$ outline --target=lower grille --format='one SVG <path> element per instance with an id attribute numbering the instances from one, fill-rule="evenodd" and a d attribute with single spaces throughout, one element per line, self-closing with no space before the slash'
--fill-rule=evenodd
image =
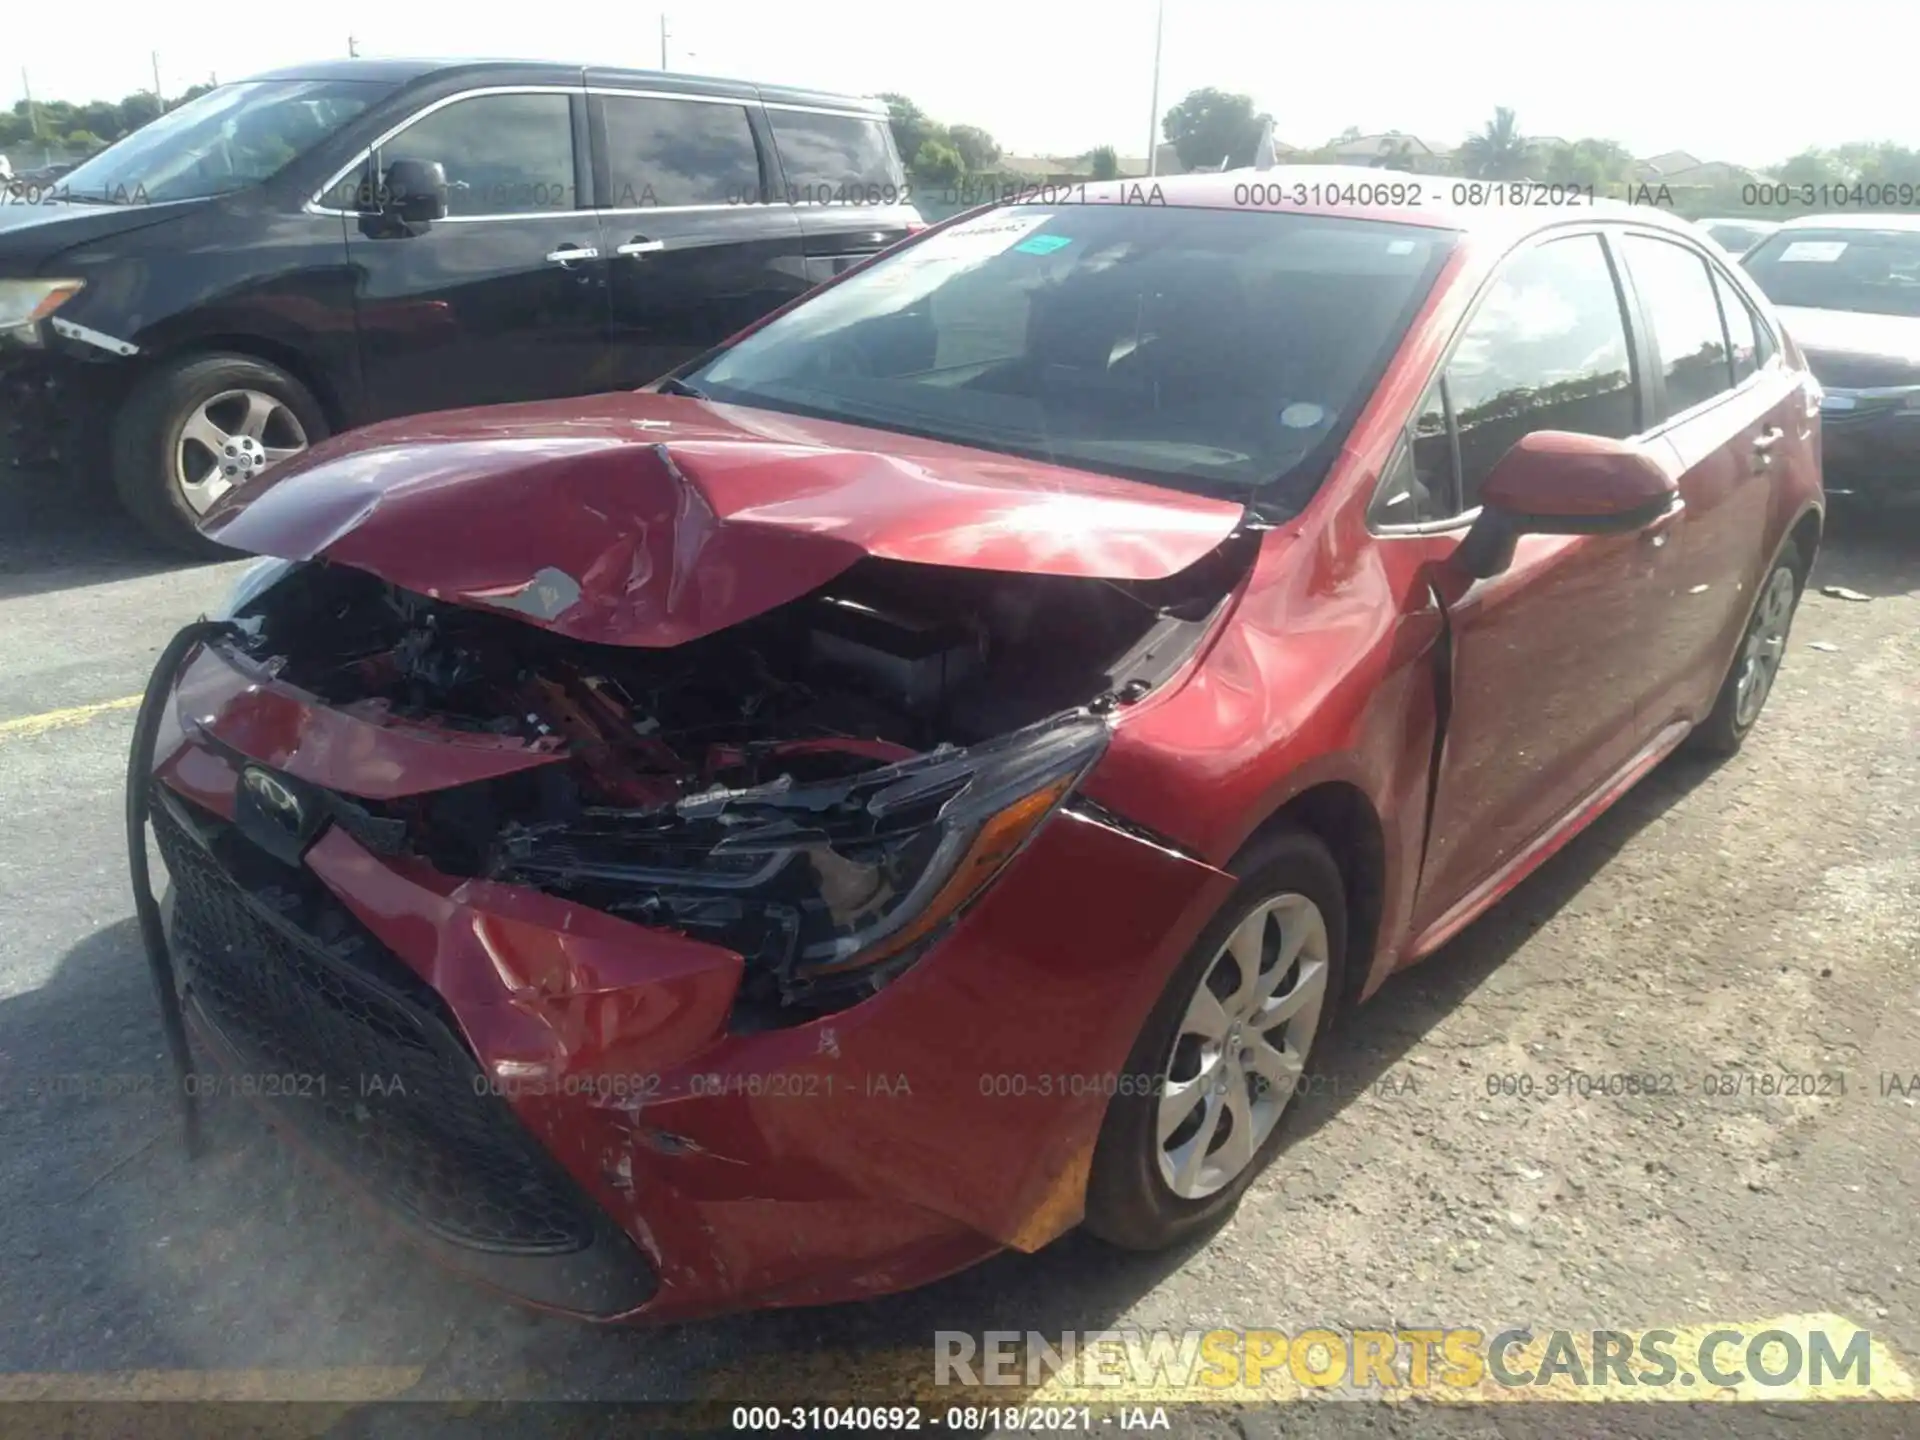
<path id="1" fill-rule="evenodd" d="M 311 1141 L 417 1223 L 452 1244 L 505 1254 L 553 1255 L 586 1249 L 597 1232 L 592 1203 L 523 1128 L 504 1100 L 492 1093 L 436 994 L 384 948 L 304 868 L 292 869 L 265 855 L 225 822 L 156 786 L 152 811 L 154 830 L 174 888 L 173 939 L 189 998 L 253 1071 L 244 1087 L 277 1104 Z"/>

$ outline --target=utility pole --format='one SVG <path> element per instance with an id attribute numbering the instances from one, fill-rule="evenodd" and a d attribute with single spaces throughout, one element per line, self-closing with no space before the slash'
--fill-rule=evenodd
<path id="1" fill-rule="evenodd" d="M 1148 177 L 1157 176 L 1157 157 L 1160 129 L 1159 94 L 1164 24 L 1164 0 L 1157 0 L 1156 15 L 1156 33 L 1151 94 L 1151 109 L 1147 169 Z"/>
<path id="2" fill-rule="evenodd" d="M 40 137 L 37 111 L 33 99 L 27 69 L 23 65 L 21 73 L 31 135 L 37 141 Z"/>
<path id="3" fill-rule="evenodd" d="M 667 17 L 664 11 L 660 15 L 659 25 L 660 35 L 660 68 L 663 72 L 669 69 L 667 44 L 668 40 Z"/>
<path id="4" fill-rule="evenodd" d="M 164 111 L 165 105 L 161 84 L 158 54 L 155 50 L 151 55 L 154 85 L 154 92 L 157 106 Z"/>
<path id="5" fill-rule="evenodd" d="M 359 58 L 358 45 L 356 37 L 349 35 L 347 43 L 348 43 L 349 58 Z"/>

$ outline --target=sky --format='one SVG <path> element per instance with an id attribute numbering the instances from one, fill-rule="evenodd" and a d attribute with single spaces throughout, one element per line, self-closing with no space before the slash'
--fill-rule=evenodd
<path id="1" fill-rule="evenodd" d="M 1810 146 L 1885 139 L 1920 148 L 1920 4 L 1913 0 L 1854 0 L 1827 26 L 1806 3 L 1613 0 L 1590 6 L 1539 0 L 1326 0 L 1310 5 L 1280 0 L 1165 0 L 1160 111 L 1201 85 L 1246 93 L 1275 117 L 1278 139 L 1317 146 L 1350 125 L 1456 143 L 1506 104 L 1525 134 L 1612 137 L 1640 156 L 1681 148 L 1701 158 L 1764 167 Z M 1011 0 L 915 7 L 898 0 L 838 0 L 830 7 L 766 0 L 703 0 L 666 10 L 668 68 L 853 93 L 905 92 L 939 121 L 982 125 L 1012 154 L 1078 154 L 1107 143 L 1124 155 L 1144 154 L 1151 112 L 1156 0 L 1085 0 L 1077 7 Z M 80 37 L 62 6 L 17 5 L 0 24 L 0 107 L 22 98 L 22 66 L 36 98 L 87 101 L 152 88 L 156 49 L 163 91 L 345 53 L 350 34 L 363 55 L 494 55 L 658 68 L 662 10 L 610 6 L 581 11 L 481 0 L 352 0 L 250 9 L 240 24 L 226 6 L 170 7 L 144 0 L 89 0 Z"/>

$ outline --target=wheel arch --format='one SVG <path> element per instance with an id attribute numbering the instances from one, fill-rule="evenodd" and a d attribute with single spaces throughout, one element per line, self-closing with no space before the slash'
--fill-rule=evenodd
<path id="1" fill-rule="evenodd" d="M 1818 505 L 1808 505 L 1788 529 L 1783 544 L 1793 546 L 1802 563 L 1800 579 L 1803 587 L 1810 573 L 1823 536 L 1824 514 Z"/>
<path id="2" fill-rule="evenodd" d="M 1345 779 L 1327 779 L 1311 784 L 1289 797 L 1247 837 L 1236 857 L 1276 830 L 1297 829 L 1309 833 L 1326 846 L 1341 874 L 1348 913 L 1342 994 L 1336 998 L 1342 1011 L 1351 1010 L 1364 995 L 1377 948 L 1386 892 L 1386 835 L 1381 816 L 1371 797 L 1358 785 Z"/>
<path id="3" fill-rule="evenodd" d="M 349 428 L 343 398 L 321 368 L 297 346 L 282 340 L 251 333 L 219 333 L 197 334 L 151 356 L 141 368 L 140 380 L 167 368 L 214 355 L 230 355 L 271 364 L 301 384 L 318 404 L 331 434 Z"/>

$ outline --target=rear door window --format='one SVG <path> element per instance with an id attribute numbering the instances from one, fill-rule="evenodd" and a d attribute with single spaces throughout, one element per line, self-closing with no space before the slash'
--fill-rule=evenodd
<path id="1" fill-rule="evenodd" d="M 763 198 L 759 157 L 747 109 L 741 104 L 636 96 L 600 95 L 604 121 L 611 209 L 632 209 L 757 203 Z"/>
<path id="2" fill-rule="evenodd" d="M 883 117 L 853 116 L 771 107 L 767 111 L 784 168 L 790 204 L 895 204 L 907 202 L 905 179 Z"/>
<path id="3" fill-rule="evenodd" d="M 1729 389 L 1734 383 L 1726 336 L 1712 278 L 1705 256 L 1678 244 L 1636 233 L 1622 237 L 1622 249 L 1650 322 L 1666 389 L 1666 415 L 1673 416 L 1706 402 Z"/>

